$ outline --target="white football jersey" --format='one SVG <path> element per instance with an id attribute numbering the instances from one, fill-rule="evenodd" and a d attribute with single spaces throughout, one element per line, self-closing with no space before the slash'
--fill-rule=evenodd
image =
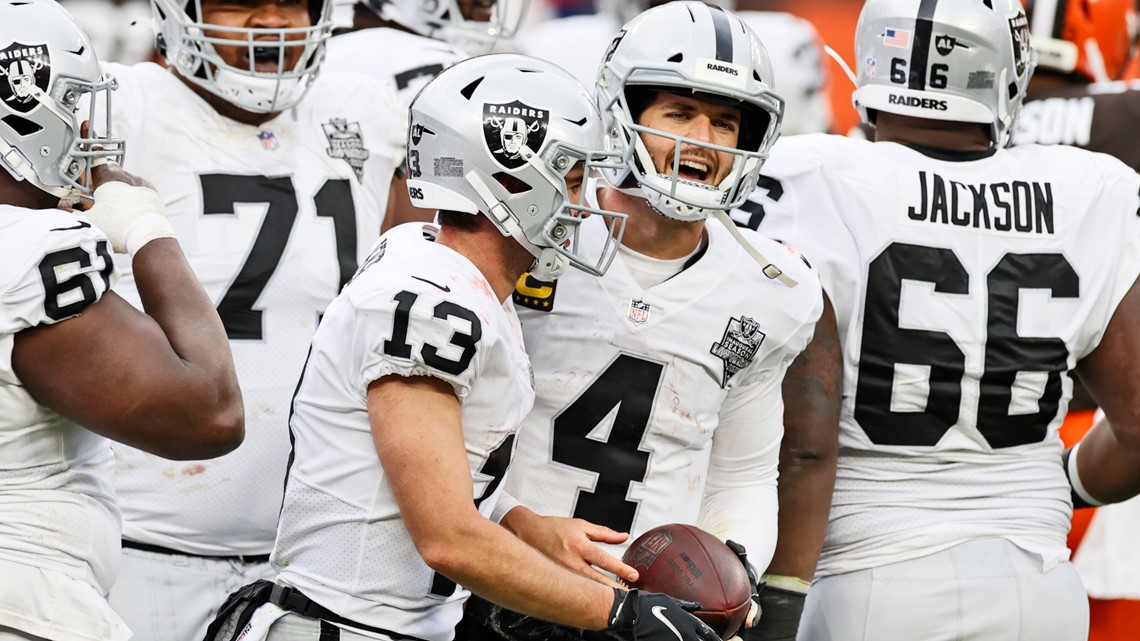
<path id="1" fill-rule="evenodd" d="M 515 40 L 517 49 L 522 53 L 552 62 L 567 70 L 593 94 L 599 67 L 605 54 L 622 26 L 616 19 L 607 14 L 587 14 L 549 20 L 537 24 L 522 32 Z"/>
<path id="2" fill-rule="evenodd" d="M 1118 303 L 1140 274 L 1139 177 L 1116 159 L 1071 148 L 1029 145 L 987 154 L 934 157 L 895 143 L 874 143 L 835 136 L 815 135 L 781 139 L 765 166 L 769 189 L 752 197 L 762 206 L 750 213 L 763 232 L 796 245 L 818 269 L 835 308 L 845 360 L 840 459 L 829 528 L 818 574 L 837 574 L 915 558 L 976 538 L 1001 537 L 1041 557 L 1047 568 L 1068 556 L 1069 487 L 1059 461 L 1062 445 L 1057 435 L 1071 392 L 1070 370 L 1096 347 Z"/>
<path id="3" fill-rule="evenodd" d="M 294 448 L 272 564 L 283 580 L 327 608 L 356 622 L 431 641 L 450 640 L 469 592 L 431 570 L 421 559 L 404 525 L 376 453 L 368 415 L 367 390 L 371 383 L 385 376 L 431 376 L 450 383 L 461 403 L 462 425 L 474 487 L 474 500 L 481 514 L 490 516 L 501 494 L 501 481 L 511 458 L 517 428 L 534 401 L 532 375 L 512 301 L 500 302 L 479 270 L 462 255 L 432 241 L 437 228 L 419 222 L 399 226 L 383 236 L 360 272 L 329 308 L 317 332 L 294 404 L 290 423 Z"/>
<path id="4" fill-rule="evenodd" d="M 124 516 L 124 539 L 205 555 L 267 554 L 271 551 L 288 450 L 287 421 L 289 404 L 320 316 L 352 274 L 379 233 L 392 175 L 402 153 L 404 123 L 397 114 L 394 95 L 355 74 L 321 74 L 301 104 L 258 127 L 224 118 L 169 71 L 146 62 L 132 67 L 108 65 L 121 86 L 112 99 L 114 132 L 130 140 L 124 168 L 151 181 L 166 200 L 168 216 L 190 264 L 218 310 L 230 340 L 246 413 L 245 442 L 231 454 L 204 462 L 173 462 L 118 444 L 116 484 Z M 116 291 L 138 305 L 129 263 L 121 261 L 124 277 Z"/>
<path id="5" fill-rule="evenodd" d="M 775 78 L 774 89 L 786 102 L 781 129 L 782 135 L 829 132 L 832 122 L 832 113 L 828 90 L 829 79 L 828 70 L 829 60 L 823 50 L 820 38 L 812 23 L 791 13 L 758 11 L 743 11 L 736 13 L 758 36 L 770 58 Z"/>
<path id="6" fill-rule="evenodd" d="M 677 522 L 694 523 L 717 535 L 743 543 L 760 568 L 766 566 L 775 544 L 776 470 L 782 427 L 781 381 L 787 367 L 809 342 L 822 309 L 821 287 L 814 271 L 787 247 L 744 229 L 751 243 L 800 284 L 792 289 L 769 279 L 718 220 L 706 222 L 708 244 L 684 270 L 664 282 L 643 289 L 620 252 L 603 278 L 570 269 L 554 284 L 521 279 L 515 297 L 535 372 L 537 402 L 520 430 L 518 451 L 507 480 L 508 493 L 539 514 L 582 518 L 630 534 L 630 541 L 655 526 Z M 589 256 L 608 234 L 600 219 L 589 219 L 582 225 L 580 243 Z M 774 429 L 763 433 L 760 418 L 769 415 Z M 626 544 L 609 548 L 620 557 Z"/>
<path id="7" fill-rule="evenodd" d="M 31 210 L 0 204 L 0 578 L 0 628 L 11 627 L 45 638 L 73 641 L 95 639 L 127 640 L 130 633 L 104 600 L 116 577 L 120 550 L 119 516 L 112 484 L 114 464 L 108 440 L 73 423 L 37 402 L 25 389 L 11 366 L 15 334 L 31 327 L 53 324 L 75 316 L 100 299 L 117 277 L 105 235 L 81 218 L 59 210 Z"/>
<path id="8" fill-rule="evenodd" d="M 385 27 L 358 30 L 337 35 L 327 41 L 325 59 L 322 64 L 323 73 L 329 71 L 350 71 L 370 76 L 396 88 L 401 108 L 406 110 L 421 88 L 441 71 L 470 56 L 444 41 Z"/>

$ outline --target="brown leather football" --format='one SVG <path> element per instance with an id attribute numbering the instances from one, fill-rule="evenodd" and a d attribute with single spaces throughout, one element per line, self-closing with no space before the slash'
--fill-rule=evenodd
<path id="1" fill-rule="evenodd" d="M 651 529 L 640 536 L 630 545 L 623 556 L 623 561 L 639 571 L 639 580 L 630 587 L 664 593 L 678 599 L 697 602 L 702 606 L 693 613 L 725 639 L 735 634 L 743 623 L 750 610 L 751 592 L 747 572 L 735 553 L 722 541 L 697 527 L 683 524 L 668 524 Z"/>

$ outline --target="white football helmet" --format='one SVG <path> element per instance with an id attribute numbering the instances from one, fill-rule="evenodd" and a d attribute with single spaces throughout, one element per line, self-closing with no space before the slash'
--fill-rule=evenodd
<path id="1" fill-rule="evenodd" d="M 311 25 L 297 28 L 254 28 L 218 26 L 202 22 L 202 0 L 150 0 L 157 30 L 157 50 L 181 76 L 249 113 L 276 113 L 297 105 L 317 75 L 324 56 L 324 45 L 332 30 L 332 0 L 307 0 Z M 218 46 L 243 46 L 248 48 L 248 64 L 240 67 L 225 63 L 214 48 Z M 292 69 L 285 69 L 289 51 L 302 48 L 300 57 Z M 261 61 L 277 62 L 277 71 L 256 71 L 256 64 Z M 239 39 L 221 37 L 215 34 L 235 34 Z"/>
<path id="2" fill-rule="evenodd" d="M 468 19 L 464 15 L 459 0 L 361 0 L 383 18 L 404 26 L 423 36 L 445 41 L 472 55 L 487 53 L 499 41 L 514 38 L 525 16 L 529 0 L 493 0 L 491 20 L 485 22 Z"/>
<path id="3" fill-rule="evenodd" d="M 542 281 L 557 278 L 569 264 L 597 276 L 605 272 L 615 255 L 624 229 L 626 215 L 570 202 L 565 176 L 580 162 L 588 178 L 598 167 L 615 167 L 621 163 L 622 152 L 602 152 L 602 121 L 586 90 L 572 76 L 552 63 L 518 54 L 491 54 L 465 60 L 442 72 L 422 89 L 410 106 L 407 184 L 412 203 L 419 207 L 487 215 L 505 236 L 511 236 L 538 259 L 533 274 Z M 604 248 L 596 255 L 586 256 L 579 252 L 578 229 L 584 213 L 603 217 L 611 232 Z"/>
<path id="4" fill-rule="evenodd" d="M 857 88 L 852 99 L 864 122 L 874 125 L 874 110 L 927 119 L 990 124 L 992 144 L 1006 146 L 1036 63 L 1036 51 L 1031 47 L 1028 21 L 1020 0 L 943 0 L 933 4 L 918 0 L 868 0 L 862 10 L 856 33 Z"/>
<path id="5" fill-rule="evenodd" d="M 111 138 L 110 99 L 116 81 L 102 73 L 92 45 L 80 27 L 60 5 L 51 0 L 0 0 L 0 163 L 16 180 L 24 180 L 64 200 L 92 192 L 90 165 L 95 158 L 106 158 L 121 161 L 125 146 L 123 140 Z M 89 121 L 89 134 L 81 136 L 81 124 Z"/>
<path id="6" fill-rule="evenodd" d="M 624 24 L 642 12 L 673 0 L 595 0 L 596 13 L 612 15 L 619 23 Z M 729 10 L 735 10 L 735 0 L 709 0 L 709 2 Z"/>
<path id="7" fill-rule="evenodd" d="M 619 169 L 605 172 L 608 182 L 619 189 L 644 195 L 655 210 L 668 217 L 686 221 L 700 221 L 717 211 L 726 212 L 741 206 L 757 185 L 760 168 L 779 134 L 783 112 L 783 100 L 773 92 L 773 71 L 763 44 L 735 13 L 704 2 L 678 1 L 647 10 L 625 25 L 614 39 L 598 73 L 596 95 L 606 128 L 608 149 L 629 151 L 626 164 Z M 638 97 L 660 89 L 741 108 L 741 126 L 737 148 L 729 148 L 638 125 L 641 107 Z M 683 179 L 680 172 L 682 148 L 696 147 L 733 155 L 733 166 L 718 186 Z M 654 135 L 674 141 L 672 170 L 659 174 L 641 135 Z M 629 176 L 636 178 L 640 191 L 627 183 Z"/>

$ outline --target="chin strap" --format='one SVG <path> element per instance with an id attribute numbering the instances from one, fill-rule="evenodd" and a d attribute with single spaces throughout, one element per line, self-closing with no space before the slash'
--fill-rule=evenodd
<path id="1" fill-rule="evenodd" d="M 503 235 L 512 238 L 537 258 L 531 270 L 532 275 L 539 280 L 552 281 L 560 277 L 565 270 L 567 260 L 556 249 L 539 247 L 528 240 L 508 206 L 496 198 L 490 188 L 476 171 L 468 171 L 464 177 L 483 202 L 487 216 L 492 220 Z"/>
<path id="2" fill-rule="evenodd" d="M 725 210 L 713 210 L 713 214 L 728 230 L 743 248 L 762 268 L 763 273 L 770 279 L 775 280 L 792 289 L 798 285 L 798 281 L 787 275 L 760 252 L 741 234 L 734 222 Z"/>

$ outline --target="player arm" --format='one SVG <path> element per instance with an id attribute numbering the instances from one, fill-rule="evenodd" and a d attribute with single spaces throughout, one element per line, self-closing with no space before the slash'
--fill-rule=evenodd
<path id="1" fill-rule="evenodd" d="M 628 534 L 581 519 L 540 515 L 507 496 L 513 503 L 498 522 L 509 531 L 561 566 L 580 575 L 612 587 L 623 587 L 618 582 L 598 569 L 620 578 L 628 583 L 636 582 L 638 575 L 636 570 L 602 549 L 594 543 L 620 544 L 628 538 Z"/>
<path id="2" fill-rule="evenodd" d="M 27 390 L 41 403 L 89 429 L 120 442 L 172 459 L 199 459 L 219 456 L 236 448 L 243 438 L 244 414 L 228 343 L 217 314 L 191 271 L 176 241 L 167 237 L 146 243 L 134 256 L 134 270 L 146 314 L 140 312 L 110 291 L 78 316 L 52 325 L 41 325 L 16 333 L 12 367 Z"/>
<path id="3" fill-rule="evenodd" d="M 784 430 L 779 459 L 779 515 L 776 547 L 772 560 L 762 578 L 767 586 L 759 593 L 762 612 L 759 628 L 762 638 L 775 641 L 791 641 L 795 639 L 805 601 L 821 551 L 828 522 L 838 454 L 838 426 L 842 395 L 842 356 L 834 312 L 828 297 L 824 293 L 824 307 L 812 340 L 789 368 L 783 382 Z"/>
<path id="4" fill-rule="evenodd" d="M 1066 470 L 1077 499 L 1092 505 L 1124 501 L 1140 493 L 1140 281 L 1134 283 L 1117 307 L 1097 348 L 1077 365 L 1077 373 L 1105 415 L 1081 441 L 1066 462 Z"/>
<path id="5" fill-rule="evenodd" d="M 94 168 L 95 202 L 87 217 L 106 233 L 115 251 L 130 253 L 145 313 L 140 313 L 111 291 L 85 308 L 80 316 L 52 325 L 40 325 L 17 333 L 13 347 L 13 368 L 25 387 L 39 402 L 95 432 L 170 459 L 199 459 L 219 456 L 238 447 L 244 435 L 244 411 L 226 334 L 213 306 L 189 266 L 166 219 L 162 200 L 149 184 L 109 163 Z M 72 287 L 68 285 L 47 294 L 57 302 Z"/>
<path id="6" fill-rule="evenodd" d="M 654 617 L 666 616 L 685 632 L 683 639 L 716 639 L 715 634 L 665 597 L 617 590 L 564 570 L 506 530 L 480 514 L 472 503 L 473 487 L 463 436 L 460 404 L 450 384 L 434 377 L 385 375 L 368 386 L 369 415 L 375 446 L 407 530 L 424 561 L 433 569 L 485 598 L 515 611 L 545 620 L 584 629 L 635 627 L 643 639 L 682 638 L 651 633 L 649 627 L 656 625 Z M 634 623 L 628 620 L 630 613 L 641 612 Z M 653 603 L 670 610 L 664 614 Z"/>

